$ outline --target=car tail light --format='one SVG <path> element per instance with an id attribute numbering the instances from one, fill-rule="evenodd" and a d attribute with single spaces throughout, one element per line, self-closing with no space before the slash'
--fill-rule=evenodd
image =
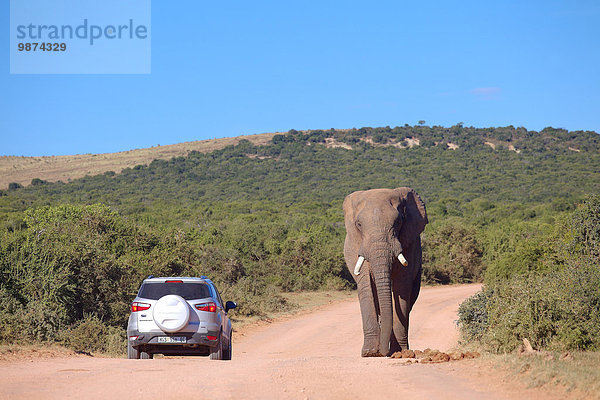
<path id="1" fill-rule="evenodd" d="M 217 340 L 217 336 L 211 336 L 207 335 L 207 339 L 213 341 Z"/>
<path id="2" fill-rule="evenodd" d="M 150 304 L 146 303 L 137 302 L 133 302 L 131 306 L 131 312 L 136 312 L 148 310 L 151 306 Z"/>
<path id="3" fill-rule="evenodd" d="M 212 312 L 212 313 L 216 312 L 216 304 L 213 302 L 206 302 L 208 303 L 203 303 L 197 304 L 196 303 L 195 308 L 200 311 Z"/>
<path id="4" fill-rule="evenodd" d="M 181 280 L 166 280 L 165 283 L 183 283 L 183 281 Z"/>

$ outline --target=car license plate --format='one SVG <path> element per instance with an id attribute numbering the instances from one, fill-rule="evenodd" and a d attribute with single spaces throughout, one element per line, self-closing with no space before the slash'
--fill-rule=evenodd
<path id="1" fill-rule="evenodd" d="M 186 343 L 186 337 L 158 337 L 158 343 L 175 343 L 177 344 L 182 343 Z"/>

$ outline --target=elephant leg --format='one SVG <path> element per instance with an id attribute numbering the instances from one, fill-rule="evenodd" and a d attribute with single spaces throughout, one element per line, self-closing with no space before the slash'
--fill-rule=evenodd
<path id="1" fill-rule="evenodd" d="M 409 303 L 405 300 L 398 296 L 396 296 L 394 304 L 395 310 L 394 316 L 393 331 L 393 335 L 395 336 L 395 340 L 397 344 L 394 351 L 398 351 L 406 349 L 409 349 L 408 337 L 409 319 Z"/>
<path id="2" fill-rule="evenodd" d="M 400 276 L 393 279 L 393 297 L 394 307 L 393 332 L 391 340 L 391 351 L 393 352 L 403 350 L 409 348 L 408 336 L 409 320 L 409 315 L 411 307 L 412 293 L 412 282 L 406 282 L 405 277 Z M 405 275 L 401 271 L 400 275 Z"/>
<path id="3" fill-rule="evenodd" d="M 375 303 L 371 286 L 371 280 L 369 274 L 362 274 L 357 276 L 357 287 L 363 325 L 364 341 L 363 347 L 361 351 L 361 356 L 368 357 L 378 356 L 379 352 L 380 332 L 379 325 Z"/>
<path id="4" fill-rule="evenodd" d="M 390 340 L 390 352 L 388 355 L 390 356 L 396 352 L 403 350 L 400 344 L 396 337 L 393 328 Z M 396 321 L 395 320 L 394 323 L 394 327 L 396 323 Z"/>

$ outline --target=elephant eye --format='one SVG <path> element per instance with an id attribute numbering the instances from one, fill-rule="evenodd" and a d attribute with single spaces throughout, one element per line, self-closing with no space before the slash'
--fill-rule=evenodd
<path id="1" fill-rule="evenodd" d="M 361 230 L 362 225 L 361 225 L 360 221 L 356 221 L 356 225 L 357 229 Z"/>

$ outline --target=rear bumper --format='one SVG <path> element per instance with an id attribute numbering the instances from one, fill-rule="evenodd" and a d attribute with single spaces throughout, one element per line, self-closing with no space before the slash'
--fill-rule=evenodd
<path id="1" fill-rule="evenodd" d="M 140 332 L 136 330 L 127 330 L 127 338 L 132 347 L 140 349 L 142 351 L 154 353 L 161 353 L 167 355 L 173 355 L 199 353 L 208 355 L 210 349 L 215 347 L 218 343 L 219 332 L 196 333 L 184 332 L 171 333 L 159 332 Z M 185 344 L 175 343 L 159 343 L 159 337 L 186 337 Z M 212 336 L 217 338 L 217 340 L 209 340 L 206 336 Z"/>

